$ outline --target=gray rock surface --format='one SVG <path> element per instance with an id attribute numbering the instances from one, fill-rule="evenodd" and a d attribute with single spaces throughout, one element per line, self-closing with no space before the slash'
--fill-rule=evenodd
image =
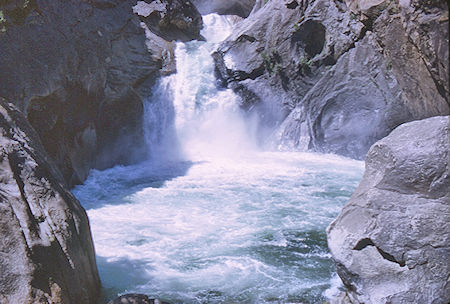
<path id="1" fill-rule="evenodd" d="M 37 131 L 48 154 L 52 157 L 67 181 L 71 184 L 81 183 L 86 177 L 91 167 L 104 168 L 120 163 L 128 163 L 143 159 L 147 154 L 142 131 L 143 98 L 148 97 L 153 81 L 162 73 L 166 74 L 173 71 L 173 45 L 153 33 L 133 10 L 137 1 L 127 0 L 79 0 L 57 1 L 50 0 L 12 1 L 0 1 L 1 22 L 0 32 L 0 96 L 13 101 Z M 162 1 L 171 10 L 164 14 L 162 31 L 173 38 L 179 36 L 184 39 L 200 38 L 198 34 L 201 17 L 189 1 Z M 187 4 L 193 8 L 185 15 L 179 9 L 184 9 Z M 185 20 L 192 20 L 191 25 Z"/>
<path id="2" fill-rule="evenodd" d="M 228 86 L 243 97 L 243 107 L 251 114 L 259 117 L 261 129 L 270 131 L 276 129 L 275 142 L 282 148 L 330 152 L 357 158 L 363 158 L 371 145 L 401 123 L 449 113 L 448 90 L 448 7 L 445 1 L 384 1 L 380 0 L 366 1 L 284 0 L 259 3 L 261 7 L 236 26 L 236 30 L 220 47 L 215 55 L 217 73 L 224 86 Z M 263 132 L 265 138 L 271 136 Z"/>
<path id="3" fill-rule="evenodd" d="M 248 16 L 252 10 L 255 4 L 256 0 L 192 0 L 193 4 L 197 7 L 201 14 L 204 15 L 212 13 L 217 13 L 223 15 L 236 15 L 244 18 Z"/>
<path id="4" fill-rule="evenodd" d="M 0 98 L 0 249 L 0 303 L 43 303 L 62 304 L 95 303 L 100 292 L 100 283 L 98 275 L 88 219 L 84 210 L 68 190 L 61 174 L 55 166 L 50 162 L 38 136 L 20 112 L 11 104 Z"/>
<path id="5" fill-rule="evenodd" d="M 445 304 L 450 302 L 450 286 L 448 280 L 450 269 L 450 180 L 450 117 L 439 116 L 401 125 L 389 135 L 373 145 L 366 158 L 366 170 L 363 179 L 355 192 L 336 220 L 328 228 L 328 244 L 336 264 L 338 273 L 347 288 L 347 294 L 352 303 L 378 304 L 383 303 L 422 303 Z"/>
<path id="6" fill-rule="evenodd" d="M 137 1 L 137 5 L 133 7 L 133 11 L 139 15 L 141 20 L 144 21 L 151 31 L 168 41 L 176 40 L 187 41 L 200 38 L 200 31 L 203 26 L 202 18 L 197 9 L 190 1 L 176 0 L 169 1 L 165 0 L 156 0 L 148 3 L 144 1 Z"/>

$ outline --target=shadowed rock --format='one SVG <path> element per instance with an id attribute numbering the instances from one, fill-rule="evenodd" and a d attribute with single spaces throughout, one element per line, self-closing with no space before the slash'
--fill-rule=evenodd
<path id="1" fill-rule="evenodd" d="M 97 271 L 93 245 L 87 215 L 74 196 L 67 189 L 61 174 L 48 158 L 37 135 L 21 113 L 11 104 L 0 98 L 0 265 L 0 303 L 49 303 L 61 304 L 96 303 L 100 290 L 100 283 Z"/>
<path id="2" fill-rule="evenodd" d="M 150 31 L 133 11 L 136 1 L 128 0 L 72 0 L 64 1 L 42 0 L 25 1 L 0 1 L 0 96 L 12 101 L 25 115 L 38 133 L 45 148 L 59 168 L 67 182 L 71 185 L 83 182 L 91 168 L 105 168 L 117 164 L 129 164 L 145 158 L 147 154 L 142 128 L 143 107 L 142 100 L 150 95 L 150 90 L 155 79 L 160 76 L 160 71 L 165 74 L 173 72 L 173 45 Z M 170 35 L 172 39 L 200 38 L 201 16 L 189 1 L 165 1 L 158 1 L 167 9 L 162 20 L 163 25 L 158 33 Z M 183 10 L 188 6 L 192 8 L 184 14 Z"/>

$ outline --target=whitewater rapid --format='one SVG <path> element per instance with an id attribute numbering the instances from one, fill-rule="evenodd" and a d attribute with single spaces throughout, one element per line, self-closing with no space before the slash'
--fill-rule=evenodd
<path id="1" fill-rule="evenodd" d="M 145 131 L 152 150 L 149 160 L 134 166 L 120 166 L 102 171 L 93 170 L 85 184 L 74 189 L 74 193 L 86 209 L 91 222 L 99 269 L 106 297 L 111 298 L 118 294 L 136 292 L 164 299 L 172 303 L 322 303 L 335 290 L 334 267 L 327 249 L 325 229 L 349 198 L 362 176 L 364 163 L 336 156 L 309 153 L 260 151 L 254 141 L 254 124 L 241 113 L 237 96 L 229 90 L 218 90 L 215 84 L 211 51 L 231 32 L 231 24 L 223 17 L 212 15 L 204 17 L 206 26 L 203 32 L 208 42 L 196 41 L 177 45 L 177 74 L 164 78 L 159 82 L 145 107 L 146 118 Z"/>

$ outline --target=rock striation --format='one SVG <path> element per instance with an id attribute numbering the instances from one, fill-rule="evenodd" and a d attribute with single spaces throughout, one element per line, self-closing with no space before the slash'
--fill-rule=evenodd
<path id="1" fill-rule="evenodd" d="M 363 179 L 355 192 L 336 220 L 328 228 L 328 244 L 336 264 L 338 273 L 347 289 L 346 303 L 363 303 L 367 304 L 392 303 L 423 303 L 444 304 L 450 302 L 450 288 L 448 277 L 450 270 L 450 185 L 450 116 L 440 116 L 401 125 L 388 136 L 379 141 L 372 146 L 366 158 L 366 170 Z"/>
<path id="2" fill-rule="evenodd" d="M 0 303 L 46 303 L 59 304 L 96 303 L 100 290 L 100 283 L 97 270 L 93 245 L 87 215 L 75 197 L 68 191 L 62 175 L 49 159 L 36 133 L 21 113 L 11 104 L 0 98 L 0 251 Z"/>
<path id="3" fill-rule="evenodd" d="M 0 96 L 13 102 L 25 115 L 32 126 L 38 133 L 44 147 L 70 185 L 82 182 L 91 168 L 105 168 L 119 163 L 126 164 L 146 157 L 147 149 L 142 131 L 143 99 L 149 97 L 152 84 L 161 73 L 165 74 L 173 72 L 173 45 L 168 39 L 200 39 L 201 16 L 189 1 L 173 0 L 155 1 L 160 4 L 162 11 L 152 15 L 151 21 L 133 11 L 136 1 L 128 0 L 71 0 L 65 1 L 41 0 L 19 1 L 6 0 L 0 2 Z M 159 37 L 162 32 L 166 39 Z"/>
<path id="4" fill-rule="evenodd" d="M 251 15 L 236 26 L 232 35 L 222 44 L 214 55 L 216 63 L 216 71 L 222 85 L 230 87 L 243 98 L 242 107 L 252 115 L 258 116 L 261 130 L 276 131 L 276 142 L 282 148 L 329 152 L 362 159 L 372 144 L 387 135 L 397 126 L 405 122 L 449 113 L 448 94 L 448 6 L 446 1 L 373 1 L 284 0 L 276 1 L 258 2 Z M 261 132 L 267 137 L 267 132 Z"/>

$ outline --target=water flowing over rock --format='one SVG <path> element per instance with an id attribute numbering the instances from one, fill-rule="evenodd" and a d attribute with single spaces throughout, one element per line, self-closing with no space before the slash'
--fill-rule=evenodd
<path id="1" fill-rule="evenodd" d="M 151 299 L 147 296 L 142 294 L 127 294 L 119 297 L 107 303 L 110 304 L 170 304 L 157 299 Z"/>
<path id="2" fill-rule="evenodd" d="M 449 167 L 450 155 L 450 122 L 449 117 L 441 116 L 407 123 L 397 128 L 387 137 L 373 145 L 366 158 L 366 172 L 359 186 L 339 216 L 328 228 L 328 243 L 337 267 L 338 273 L 347 288 L 347 295 L 352 303 L 394 303 L 427 303 L 444 304 L 450 302 L 450 289 L 448 281 L 450 253 L 450 171 Z"/>
<path id="3" fill-rule="evenodd" d="M 126 164 L 145 158 L 146 150 L 142 128 L 143 98 L 149 96 L 148 89 L 161 73 L 171 73 L 173 45 L 153 33 L 133 10 L 137 1 L 105 0 L 71 0 L 62 2 L 50 0 L 34 0 L 30 1 L 1 1 L 0 6 L 0 96 L 12 101 L 25 115 L 40 137 L 45 149 L 54 160 L 69 184 L 75 184 L 84 181 L 91 167 L 104 168 L 120 163 Z M 163 19 L 165 27 L 161 31 L 171 28 L 171 38 L 196 39 L 201 25 L 201 17 L 189 1 L 159 1 L 168 7 Z M 183 10 L 187 5 L 193 8 L 184 15 Z"/>
<path id="4" fill-rule="evenodd" d="M 100 283 L 98 275 L 88 219 L 84 210 L 70 192 L 65 189 L 65 183 L 60 172 L 48 159 L 37 135 L 21 113 L 13 106 L 0 98 L 0 246 L 0 303 L 58 303 L 62 304 L 95 303 L 100 291 Z"/>
<path id="5" fill-rule="evenodd" d="M 252 10 L 256 2 L 255 0 L 192 0 L 193 3 L 203 15 L 213 13 L 217 13 L 223 15 L 236 15 L 244 18 L 248 16 Z"/>
<path id="6" fill-rule="evenodd" d="M 443 1 L 428 2 L 418 1 L 329 1 L 321 0 L 301 1 L 267 1 L 236 26 L 234 32 L 221 46 L 215 55 L 217 73 L 223 85 L 230 87 L 243 98 L 242 107 L 260 117 L 261 128 L 278 129 L 275 137 L 281 148 L 308 150 L 336 153 L 355 158 L 363 158 L 372 144 L 387 135 L 396 127 L 405 122 L 449 113 L 448 91 L 448 5 Z"/>

